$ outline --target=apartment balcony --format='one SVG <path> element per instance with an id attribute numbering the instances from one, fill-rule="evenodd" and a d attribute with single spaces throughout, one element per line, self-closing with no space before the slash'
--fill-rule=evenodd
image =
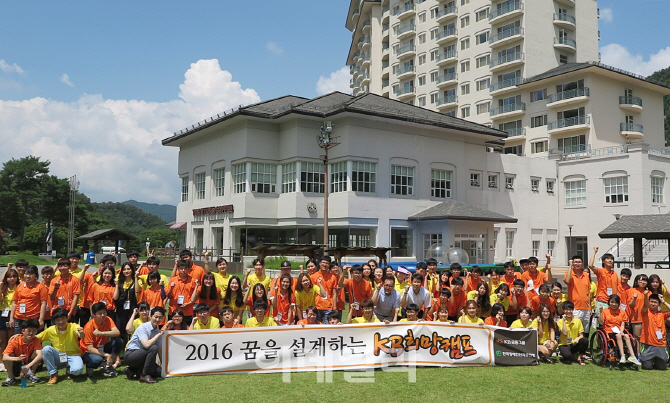
<path id="1" fill-rule="evenodd" d="M 551 134 L 560 134 L 587 129 L 590 127 L 590 116 L 577 116 L 575 117 L 561 119 L 552 122 L 548 122 L 547 127 L 547 132 Z"/>
<path id="2" fill-rule="evenodd" d="M 623 96 L 619 96 L 619 105 L 621 109 L 632 112 L 641 112 L 643 109 L 642 103 L 642 99 L 638 97 L 629 96 L 631 97 Z"/>
<path id="3" fill-rule="evenodd" d="M 396 13 L 396 15 L 399 19 L 403 19 L 411 17 L 415 15 L 416 15 L 416 8 L 414 4 L 407 4 L 405 5 L 400 7 Z"/>
<path id="4" fill-rule="evenodd" d="M 520 1 L 515 1 L 517 2 L 510 3 L 498 9 L 492 9 L 489 14 L 489 23 L 491 24 L 503 22 L 503 21 L 517 17 L 523 14 L 523 3 Z"/>
<path id="5" fill-rule="evenodd" d="M 522 102 L 517 103 L 513 103 L 490 109 L 489 114 L 492 119 L 502 119 L 525 114 L 526 104 Z"/>
<path id="6" fill-rule="evenodd" d="M 449 28 L 451 29 L 444 30 L 438 33 L 435 38 L 437 44 L 441 44 L 446 43 L 452 40 L 456 40 L 458 37 L 456 28 Z"/>
<path id="7" fill-rule="evenodd" d="M 382 13 L 385 14 L 390 11 L 390 7 L 391 6 L 387 5 L 382 8 Z"/>
<path id="8" fill-rule="evenodd" d="M 402 39 L 410 37 L 415 35 L 416 33 L 416 28 L 414 24 L 410 23 L 411 24 L 406 24 L 398 27 L 396 33 L 398 39 Z"/>
<path id="9" fill-rule="evenodd" d="M 516 140 L 525 139 L 526 133 L 526 128 L 522 127 L 517 128 L 502 130 L 508 134 L 508 137 L 503 140 Z"/>
<path id="10" fill-rule="evenodd" d="M 415 76 L 416 74 L 416 70 L 415 66 L 408 66 L 404 67 L 399 67 L 396 72 L 396 78 L 399 79 L 403 79 Z"/>
<path id="11" fill-rule="evenodd" d="M 586 101 L 589 99 L 590 93 L 590 89 L 586 87 L 556 93 L 548 96 L 545 104 L 549 107 L 561 107 Z"/>
<path id="12" fill-rule="evenodd" d="M 361 59 L 360 54 L 361 53 L 357 52 L 353 55 L 352 61 L 356 64 L 359 63 L 360 59 Z"/>
<path id="13" fill-rule="evenodd" d="M 358 49 L 361 50 L 363 49 L 363 46 L 366 42 L 366 38 L 364 37 L 362 37 L 358 40 L 357 45 Z M 368 43 L 369 45 L 369 42 Z"/>
<path id="14" fill-rule="evenodd" d="M 362 75 L 361 85 L 366 86 L 368 86 L 370 83 L 370 78 L 368 74 L 364 74 L 366 75 Z"/>
<path id="15" fill-rule="evenodd" d="M 389 61 L 388 60 L 384 60 L 383 62 L 382 60 L 382 69 L 387 69 L 390 65 Z"/>
<path id="16" fill-rule="evenodd" d="M 620 123 L 620 134 L 628 139 L 641 139 L 644 137 L 643 130 L 643 125 L 639 124 L 631 123 Z"/>
<path id="17" fill-rule="evenodd" d="M 553 21 L 554 25 L 559 26 L 557 27 L 564 28 L 574 30 L 576 26 L 576 20 L 574 16 L 566 13 L 553 13 Z"/>
<path id="18" fill-rule="evenodd" d="M 457 51 L 453 50 L 454 51 L 443 52 L 442 54 L 438 54 L 436 58 L 436 62 L 438 66 L 440 66 L 453 62 L 457 61 Z"/>
<path id="19" fill-rule="evenodd" d="M 382 52 L 385 52 L 389 50 L 389 43 L 387 42 L 383 42 L 382 45 Z"/>
<path id="20" fill-rule="evenodd" d="M 457 79 L 457 73 L 453 72 L 455 73 L 448 73 L 437 77 L 436 83 L 439 88 L 444 87 L 450 85 L 456 84 L 458 82 Z"/>
<path id="21" fill-rule="evenodd" d="M 387 78 L 386 80 L 382 80 L 382 89 L 389 87 L 389 81 Z M 387 89 L 386 91 L 388 91 Z"/>
<path id="22" fill-rule="evenodd" d="M 408 87 L 406 88 L 400 88 L 396 91 L 395 92 L 395 96 L 396 96 L 398 100 L 405 100 L 413 98 L 415 95 L 415 87 Z"/>
<path id="23" fill-rule="evenodd" d="M 575 7 L 575 0 L 554 0 L 558 3 L 563 4 L 570 7 Z"/>
<path id="24" fill-rule="evenodd" d="M 357 9 L 355 9 L 352 13 L 351 17 L 351 21 L 353 22 L 357 22 L 360 16 L 360 11 Z"/>
<path id="25" fill-rule="evenodd" d="M 369 54 L 366 54 L 362 56 L 362 66 L 363 68 L 367 68 L 369 67 L 371 63 L 370 56 Z"/>
<path id="26" fill-rule="evenodd" d="M 572 39 L 565 37 L 555 37 L 554 40 L 554 48 L 572 53 L 576 53 L 576 41 Z"/>
<path id="27" fill-rule="evenodd" d="M 437 12 L 435 17 L 437 23 L 442 23 L 447 21 L 458 16 L 458 8 L 455 6 L 452 6 L 442 9 Z"/>
<path id="28" fill-rule="evenodd" d="M 371 28 L 371 24 L 369 20 L 368 20 L 363 23 L 362 30 L 363 33 L 369 33 Z"/>
<path id="29" fill-rule="evenodd" d="M 523 64 L 525 56 L 523 52 L 513 52 L 515 53 L 510 53 L 505 56 L 495 59 L 490 62 L 489 67 L 492 72 L 518 65 Z"/>
<path id="30" fill-rule="evenodd" d="M 498 94 L 516 89 L 516 86 L 522 84 L 524 80 L 522 76 L 509 79 L 493 83 L 489 86 L 489 90 L 491 95 Z"/>
<path id="31" fill-rule="evenodd" d="M 458 99 L 456 95 L 449 95 L 451 96 L 442 97 L 437 99 L 436 104 L 438 109 L 449 108 L 453 107 L 458 104 Z"/>
<path id="32" fill-rule="evenodd" d="M 354 88 L 354 79 L 352 79 L 354 78 L 350 79 L 350 86 L 348 87 L 353 88 Z"/>
<path id="33" fill-rule="evenodd" d="M 523 37 L 524 31 L 523 27 L 516 27 L 514 28 L 505 30 L 495 35 L 492 35 L 489 40 L 489 43 L 491 47 L 503 45 Z"/>
<path id="34" fill-rule="evenodd" d="M 416 49 L 415 45 L 411 44 L 409 44 L 399 48 L 396 52 L 396 57 L 401 58 L 412 57 L 416 55 Z"/>

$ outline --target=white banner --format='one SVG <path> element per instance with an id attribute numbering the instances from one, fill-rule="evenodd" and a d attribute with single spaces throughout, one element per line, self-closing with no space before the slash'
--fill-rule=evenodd
<path id="1" fill-rule="evenodd" d="M 497 327 L 431 322 L 399 322 L 386 325 L 380 324 L 293 326 L 207 330 L 167 331 L 163 337 L 163 377 L 175 376 L 257 372 L 262 373 L 364 369 L 401 365 L 434 366 L 487 366 L 495 364 L 496 356 L 504 356 L 497 347 L 508 348 L 510 336 L 506 336 L 505 341 L 496 334 Z M 523 329 L 517 332 L 505 329 L 517 345 L 524 347 L 529 334 L 536 331 Z M 535 355 L 537 350 L 536 336 L 526 346 L 531 350 L 530 356 Z M 508 357 L 505 365 L 527 365 L 527 363 L 510 364 Z"/>

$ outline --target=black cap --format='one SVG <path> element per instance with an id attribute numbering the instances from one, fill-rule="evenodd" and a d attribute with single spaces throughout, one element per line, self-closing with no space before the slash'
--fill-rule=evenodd
<path id="1" fill-rule="evenodd" d="M 285 268 L 291 269 L 291 262 L 287 260 L 281 261 L 280 268 L 284 269 Z"/>

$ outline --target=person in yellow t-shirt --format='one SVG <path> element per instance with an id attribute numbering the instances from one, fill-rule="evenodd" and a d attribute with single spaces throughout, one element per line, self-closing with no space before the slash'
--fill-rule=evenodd
<path id="1" fill-rule="evenodd" d="M 574 303 L 570 301 L 566 301 L 562 303 L 563 318 L 559 319 L 557 323 L 557 327 L 560 333 L 558 344 L 559 353 L 564 360 L 569 361 L 577 361 L 581 366 L 585 365 L 583 356 L 587 353 L 588 345 L 588 339 L 583 335 L 584 329 L 581 320 L 574 318 L 573 312 L 574 308 Z"/>
<path id="2" fill-rule="evenodd" d="M 538 330 L 538 351 L 541 359 L 548 363 L 555 363 L 550 357 L 558 345 L 555 338 L 555 323 L 553 314 L 547 304 L 541 304 L 539 308 L 539 313 L 530 326 Z"/>
<path id="3" fill-rule="evenodd" d="M 353 314 L 356 309 L 350 305 L 347 320 L 347 324 L 356 323 L 371 323 L 380 322 L 380 320 L 374 316 L 374 304 L 371 298 L 367 298 L 360 303 L 363 312 L 363 316 L 359 317 L 353 318 Z M 384 323 L 388 324 L 389 320 L 385 320 Z"/>
<path id="4" fill-rule="evenodd" d="M 266 301 L 260 300 L 256 300 L 253 305 L 254 316 L 248 319 L 245 324 L 245 327 L 260 327 L 277 326 L 276 322 L 274 321 L 272 317 L 265 315 L 268 305 Z"/>
<path id="5" fill-rule="evenodd" d="M 434 315 L 434 321 L 437 322 L 451 322 L 449 319 L 449 308 L 447 304 L 440 304 L 438 310 Z"/>
<path id="6" fill-rule="evenodd" d="M 403 266 L 399 266 L 396 275 L 396 279 L 395 288 L 398 293 L 402 295 L 405 290 L 406 286 L 412 285 L 405 280 L 410 276 L 410 272 Z"/>
<path id="7" fill-rule="evenodd" d="M 210 271 L 209 264 L 210 252 L 205 252 L 204 257 L 204 268 L 206 273 L 210 272 L 214 275 L 215 281 L 215 286 L 221 291 L 222 299 L 224 296 L 230 280 L 233 276 L 227 273 L 227 260 L 221 257 L 217 259 L 215 263 L 216 271 Z M 220 302 L 219 307 L 224 307 Z"/>
<path id="8" fill-rule="evenodd" d="M 484 321 L 479 317 L 477 315 L 477 310 L 478 308 L 476 300 L 470 300 L 466 302 L 464 311 L 459 319 L 458 323 L 484 325 Z"/>
<path id="9" fill-rule="evenodd" d="M 52 320 L 54 325 L 46 329 L 36 336 L 43 342 L 49 342 L 51 345 L 43 347 L 42 353 L 49 377 L 48 384 L 51 385 L 58 383 L 58 368 L 68 367 L 67 376 L 77 376 L 83 373 L 84 368 L 79 345 L 79 340 L 84 337 L 83 328 L 74 323 L 68 323 L 68 311 L 63 308 L 57 308 L 53 311 Z M 61 354 L 65 354 L 65 359 L 62 358 Z"/>
<path id="10" fill-rule="evenodd" d="M 191 330 L 214 329 L 218 329 L 221 327 L 219 319 L 210 315 L 210 308 L 207 304 L 199 303 L 194 309 L 195 317 L 193 318 L 193 322 L 191 326 Z"/>
<path id="11" fill-rule="evenodd" d="M 562 284 L 558 282 L 554 282 L 551 286 L 551 297 L 554 298 L 556 310 L 555 310 L 556 316 L 564 315 L 563 314 L 562 306 L 563 302 L 567 301 L 567 294 L 562 293 L 563 288 Z"/>
<path id="12" fill-rule="evenodd" d="M 251 273 L 251 269 L 247 269 L 245 277 L 243 281 L 243 288 L 253 289 L 255 284 L 260 283 L 264 286 L 265 290 L 269 293 L 270 287 L 272 280 L 269 276 L 265 275 L 264 263 L 263 259 L 255 259 L 253 262 L 254 270 L 254 274 Z"/>
<path id="13" fill-rule="evenodd" d="M 133 313 L 128 321 L 126 325 L 126 332 L 131 336 L 141 324 L 148 322 L 150 319 L 150 310 L 151 308 L 147 302 L 140 302 L 137 308 L 134 309 Z"/>
<path id="14" fill-rule="evenodd" d="M 320 295 L 322 299 L 327 299 L 327 294 L 325 288 L 313 284 L 308 273 L 301 273 L 298 277 L 294 294 L 296 301 L 296 314 L 299 320 L 305 319 L 305 311 L 307 307 L 314 306 L 316 305 L 316 295 Z M 322 282 L 323 278 L 319 276 L 318 280 L 319 284 Z"/>
<path id="15" fill-rule="evenodd" d="M 518 314 L 519 318 L 512 323 L 510 327 L 511 329 L 524 328 L 530 328 L 533 322 L 530 318 L 532 315 L 532 311 L 529 307 L 525 306 L 521 307 Z"/>
<path id="16" fill-rule="evenodd" d="M 422 322 L 423 320 L 418 318 L 418 314 L 420 310 L 418 306 L 419 305 L 413 304 L 415 303 L 410 303 L 405 307 L 406 318 L 399 320 L 400 322 L 407 321 L 413 321 Z"/>

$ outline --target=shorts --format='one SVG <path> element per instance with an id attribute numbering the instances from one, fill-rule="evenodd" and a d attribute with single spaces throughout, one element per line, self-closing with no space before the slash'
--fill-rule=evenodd
<path id="1" fill-rule="evenodd" d="M 7 317 L 1 317 L 0 315 L 0 330 L 9 330 L 7 327 L 9 318 Z"/>

